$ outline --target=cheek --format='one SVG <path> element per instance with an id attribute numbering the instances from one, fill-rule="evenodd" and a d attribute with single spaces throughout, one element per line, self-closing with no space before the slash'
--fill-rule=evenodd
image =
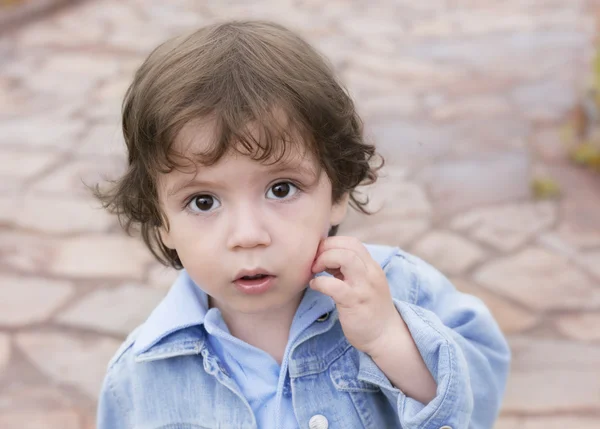
<path id="1" fill-rule="evenodd" d="M 297 280 L 299 284 L 307 284 L 314 275 L 312 271 L 313 263 L 314 265 L 315 257 L 309 258 L 302 262 L 297 264 L 298 268 L 297 274 L 299 277 Z"/>
<path id="2" fill-rule="evenodd" d="M 277 231 L 276 234 L 284 238 L 287 247 L 293 250 L 294 257 L 302 272 L 312 275 L 311 269 L 320 243 L 323 239 L 327 238 L 330 230 L 329 218 L 319 211 L 317 206 L 308 206 L 294 212 L 290 210 L 289 215 L 283 218 L 287 220 L 282 229 Z"/>
<path id="3" fill-rule="evenodd" d="M 317 252 L 320 242 L 323 237 L 314 233 L 314 230 L 312 236 L 307 234 L 302 236 L 303 240 L 295 247 L 294 252 L 289 256 L 295 259 L 295 263 L 298 268 L 297 273 L 302 276 L 302 281 L 307 282 L 314 274 L 312 268 L 317 256 Z M 326 236 L 328 232 L 324 232 L 324 236 Z"/>
<path id="4" fill-rule="evenodd" d="M 190 218 L 186 218 L 184 223 L 183 221 L 173 225 L 172 231 L 171 235 L 176 249 L 185 267 L 186 264 L 201 265 L 210 265 L 212 260 L 218 257 L 218 240 L 214 237 L 215 233 L 214 229 L 199 227 L 197 219 Z"/>
<path id="5" fill-rule="evenodd" d="M 295 231 L 304 237 L 312 237 L 316 235 L 321 239 L 327 237 L 329 232 L 330 227 L 328 211 L 324 210 L 319 201 L 308 201 L 302 204 L 292 205 L 283 208 L 277 215 L 279 219 L 284 219 L 285 227 L 290 231 Z"/>
<path id="6" fill-rule="evenodd" d="M 221 268 L 220 259 L 214 252 L 206 252 L 202 249 L 198 250 L 194 249 L 187 249 L 187 252 L 179 253 L 182 264 L 194 282 L 202 288 L 206 293 L 214 293 L 214 286 L 222 283 L 229 273 L 224 274 Z"/>
<path id="7" fill-rule="evenodd" d="M 323 234 L 322 232 L 321 238 L 324 239 L 328 237 L 329 231 L 331 227 L 330 227 L 329 223 L 325 223 L 327 224 L 324 227 Z"/>

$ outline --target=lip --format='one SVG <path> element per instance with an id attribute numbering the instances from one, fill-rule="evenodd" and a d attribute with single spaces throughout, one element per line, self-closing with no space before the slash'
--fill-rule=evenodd
<path id="1" fill-rule="evenodd" d="M 259 267 L 258 268 L 248 269 L 244 269 L 238 272 L 233 282 L 239 291 L 245 294 L 254 295 L 265 293 L 274 285 L 276 277 L 267 270 Z M 250 280 L 242 279 L 246 276 L 254 276 L 260 274 L 265 275 L 265 277 L 260 279 Z"/>
<path id="2" fill-rule="evenodd" d="M 234 281 L 236 281 L 246 276 L 253 276 L 261 274 L 268 276 L 273 276 L 274 278 L 274 275 L 267 270 L 260 267 L 256 267 L 258 268 L 240 270 L 234 277 Z"/>
<path id="3" fill-rule="evenodd" d="M 271 275 L 267 275 L 266 277 L 260 279 L 250 280 L 246 280 L 239 278 L 233 282 L 239 291 L 245 294 L 251 295 L 255 295 L 264 293 L 268 291 L 274 285 L 276 277 Z"/>

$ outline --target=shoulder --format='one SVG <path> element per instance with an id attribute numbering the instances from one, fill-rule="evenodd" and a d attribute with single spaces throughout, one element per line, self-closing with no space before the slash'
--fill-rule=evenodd
<path id="1" fill-rule="evenodd" d="M 119 347 L 109 362 L 108 367 L 109 370 L 115 366 L 123 363 L 129 359 L 133 357 L 133 347 L 144 325 L 144 323 L 135 328 L 127 337 L 124 341 Z"/>
<path id="2" fill-rule="evenodd" d="M 131 332 L 117 350 L 109 362 L 105 373 L 103 390 L 116 397 L 128 397 L 131 389 L 132 378 L 132 374 L 135 370 L 135 358 L 133 348 L 141 330 L 144 325 L 140 325 Z M 125 399 L 119 402 L 128 402 Z"/>
<path id="3" fill-rule="evenodd" d="M 99 428 L 126 427 L 130 427 L 131 410 L 134 408 L 132 399 L 133 391 L 133 384 L 131 376 L 131 371 L 133 359 L 132 347 L 140 331 L 140 326 L 129 335 L 117 350 L 108 365 L 104 378 L 99 396 L 98 403 L 97 416 Z"/>
<path id="4" fill-rule="evenodd" d="M 373 258 L 380 264 L 386 275 L 393 298 L 412 303 L 416 303 L 449 288 L 454 289 L 449 280 L 435 268 L 428 263 L 418 257 L 407 252 L 397 247 L 367 244 L 364 244 Z"/>

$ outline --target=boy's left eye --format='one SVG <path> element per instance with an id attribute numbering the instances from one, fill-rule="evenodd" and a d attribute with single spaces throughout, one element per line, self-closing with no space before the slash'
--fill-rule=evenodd
<path id="1" fill-rule="evenodd" d="M 293 184 L 289 182 L 279 182 L 270 187 L 267 193 L 267 198 L 276 199 L 283 199 L 294 195 L 298 192 L 298 188 Z"/>

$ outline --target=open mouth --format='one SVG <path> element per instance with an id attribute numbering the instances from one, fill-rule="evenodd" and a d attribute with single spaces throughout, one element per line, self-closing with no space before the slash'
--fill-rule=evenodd
<path id="1" fill-rule="evenodd" d="M 256 274 L 258 275 L 246 276 L 241 277 L 242 280 L 259 280 L 269 276 L 266 274 Z"/>
<path id="2" fill-rule="evenodd" d="M 249 275 L 240 277 L 236 280 L 236 284 L 243 286 L 250 287 L 257 286 L 262 284 L 273 278 L 273 275 L 263 274 L 258 274 L 254 275 Z"/>
<path id="3" fill-rule="evenodd" d="M 259 294 L 265 292 L 271 288 L 274 284 L 275 276 L 268 274 L 264 273 L 255 274 L 241 276 L 233 282 L 238 288 L 238 289 L 244 293 L 251 294 Z"/>

